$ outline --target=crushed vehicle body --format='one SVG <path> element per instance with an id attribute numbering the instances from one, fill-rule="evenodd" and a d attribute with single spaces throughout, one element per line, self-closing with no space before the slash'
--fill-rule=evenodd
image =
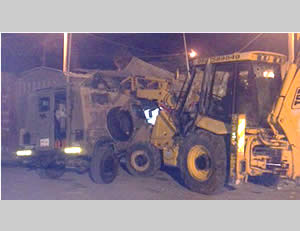
<path id="1" fill-rule="evenodd" d="M 135 108 L 131 97 L 120 92 L 119 88 L 122 77 L 111 77 L 106 78 L 97 72 L 92 75 L 85 78 L 78 78 L 85 75 L 75 74 L 70 74 L 69 92 L 69 101 L 67 98 L 67 85 L 58 87 L 53 87 L 36 90 L 27 96 L 23 98 L 19 106 L 24 118 L 20 131 L 20 140 L 19 149 L 16 154 L 19 159 L 30 166 L 40 169 L 43 174 L 49 177 L 54 178 L 62 176 L 66 168 L 72 168 L 79 172 L 84 172 L 90 169 L 93 180 L 97 183 L 108 183 L 112 181 L 117 174 L 120 159 L 126 150 L 133 148 L 131 144 L 142 144 L 149 136 L 150 129 L 145 123 L 143 111 L 139 108 Z M 160 160 L 157 165 L 160 167 Z"/>

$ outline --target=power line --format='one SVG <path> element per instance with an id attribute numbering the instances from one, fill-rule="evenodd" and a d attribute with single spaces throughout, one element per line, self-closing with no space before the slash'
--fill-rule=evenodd
<path id="1" fill-rule="evenodd" d="M 135 47 L 126 45 L 121 43 L 117 42 L 98 36 L 89 33 L 88 35 L 98 39 L 101 40 L 111 43 L 116 45 L 121 46 L 128 48 L 139 50 L 143 51 L 144 52 L 150 53 L 151 52 L 140 48 Z M 153 58 L 158 57 L 156 58 L 165 57 L 172 57 L 184 55 L 184 52 L 179 52 L 181 53 L 162 54 L 156 55 L 133 55 L 140 58 Z M 102 56 L 104 55 L 100 55 L 98 56 Z M 95 56 L 97 56 L 96 54 Z"/>
<path id="2" fill-rule="evenodd" d="M 167 54 L 162 54 L 152 55 L 153 52 L 151 52 L 141 48 L 139 48 L 132 46 L 127 45 L 117 42 L 101 37 L 90 33 L 84 33 L 87 35 L 96 39 L 110 43 L 115 45 L 124 47 L 137 50 L 150 54 L 151 55 L 133 55 L 140 58 L 157 58 L 168 57 L 172 57 L 183 56 L 184 54 L 184 52 L 175 53 Z M 98 54 L 100 55 L 93 55 L 96 56 L 100 56 L 107 57 L 111 55 L 102 55 Z M 10 36 L 12 39 L 19 39 L 21 38 Z M 76 44 L 75 38 L 74 41 Z M 82 35 L 84 35 L 83 33 Z M 31 37 L 30 39 L 32 39 Z"/>
<path id="3" fill-rule="evenodd" d="M 157 55 L 142 56 L 136 55 L 132 55 L 132 56 L 140 58 L 154 58 L 167 57 L 171 57 L 184 56 L 184 53 L 175 53 L 171 54 Z M 108 55 L 96 54 L 90 55 L 91 54 L 87 55 L 84 56 L 96 56 L 111 57 L 115 57 L 112 55 Z M 118 57 L 127 57 L 129 56 L 122 55 L 118 55 Z"/>
<path id="4" fill-rule="evenodd" d="M 142 56 L 136 56 L 138 57 L 142 57 L 140 58 L 145 57 L 150 57 L 148 58 L 155 57 L 170 57 L 181 56 L 185 55 L 184 52 L 180 52 L 182 53 L 178 53 L 166 54 L 156 55 Z"/>
<path id="5" fill-rule="evenodd" d="M 128 48 L 137 50 L 141 51 L 145 53 L 150 53 L 148 54 L 153 53 L 144 49 L 131 46 L 126 45 L 118 42 L 107 39 L 90 33 L 86 34 L 90 36 L 91 36 L 100 40 L 106 41 L 106 42 L 120 46 Z"/>
<path id="6" fill-rule="evenodd" d="M 93 37 L 110 43 L 121 46 L 128 48 L 129 48 L 142 51 L 151 54 L 149 53 L 153 53 L 149 51 L 144 49 L 131 46 L 130 46 L 117 42 L 98 36 L 89 33 L 88 35 L 93 36 Z M 135 57 L 143 58 L 145 58 L 150 57 L 148 58 L 154 57 L 152 58 L 159 57 L 172 57 L 184 55 L 184 52 L 179 52 L 181 53 L 162 54 L 158 55 L 141 55 L 143 56 L 138 55 Z"/>
<path id="7" fill-rule="evenodd" d="M 257 39 L 264 34 L 262 33 L 261 33 L 257 35 L 251 40 L 243 47 L 239 50 L 236 52 L 240 52 L 245 49 L 249 46 Z"/>

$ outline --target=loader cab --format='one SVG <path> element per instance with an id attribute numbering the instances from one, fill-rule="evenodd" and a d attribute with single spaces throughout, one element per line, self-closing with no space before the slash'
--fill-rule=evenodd
<path id="1" fill-rule="evenodd" d="M 281 74 L 281 64 L 274 62 L 267 62 L 263 60 L 258 60 L 253 58 L 253 60 L 242 59 L 230 60 L 230 59 L 222 61 L 213 61 L 209 62 L 204 65 L 199 65 L 195 67 L 194 72 L 196 75 L 202 72 L 201 95 L 199 104 L 200 106 L 200 113 L 207 116 L 227 123 L 231 123 L 232 114 L 246 114 L 248 127 L 267 127 L 267 117 L 280 91 L 282 81 Z"/>

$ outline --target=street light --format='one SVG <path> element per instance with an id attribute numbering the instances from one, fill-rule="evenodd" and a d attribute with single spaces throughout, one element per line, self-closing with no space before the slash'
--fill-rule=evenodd
<path id="1" fill-rule="evenodd" d="M 191 50 L 189 53 L 189 57 L 192 58 L 196 57 L 197 56 L 197 52 L 192 49 Z"/>

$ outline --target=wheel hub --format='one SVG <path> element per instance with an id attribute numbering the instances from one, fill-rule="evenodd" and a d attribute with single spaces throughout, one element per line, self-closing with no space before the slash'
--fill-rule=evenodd
<path id="1" fill-rule="evenodd" d="M 208 156 L 204 154 L 205 155 L 202 155 L 196 158 L 195 161 L 195 165 L 198 170 L 207 170 L 209 169 L 211 164 L 210 162 L 210 158 Z"/>
<path id="2" fill-rule="evenodd" d="M 150 163 L 148 155 L 143 151 L 141 150 L 139 150 L 132 153 L 130 162 L 133 168 L 137 170 L 138 171 L 144 171 L 148 168 Z"/>
<path id="3" fill-rule="evenodd" d="M 146 157 L 144 155 L 140 155 L 136 157 L 135 160 L 136 164 L 140 167 L 144 166 L 145 164 L 146 166 L 147 161 L 148 161 Z"/>
<path id="4" fill-rule="evenodd" d="M 209 177 L 211 173 L 211 159 L 210 155 L 208 151 L 204 146 L 200 145 L 194 145 L 190 150 L 188 154 L 187 160 L 187 164 L 188 170 L 191 176 L 195 179 L 199 181 L 206 181 Z"/>

